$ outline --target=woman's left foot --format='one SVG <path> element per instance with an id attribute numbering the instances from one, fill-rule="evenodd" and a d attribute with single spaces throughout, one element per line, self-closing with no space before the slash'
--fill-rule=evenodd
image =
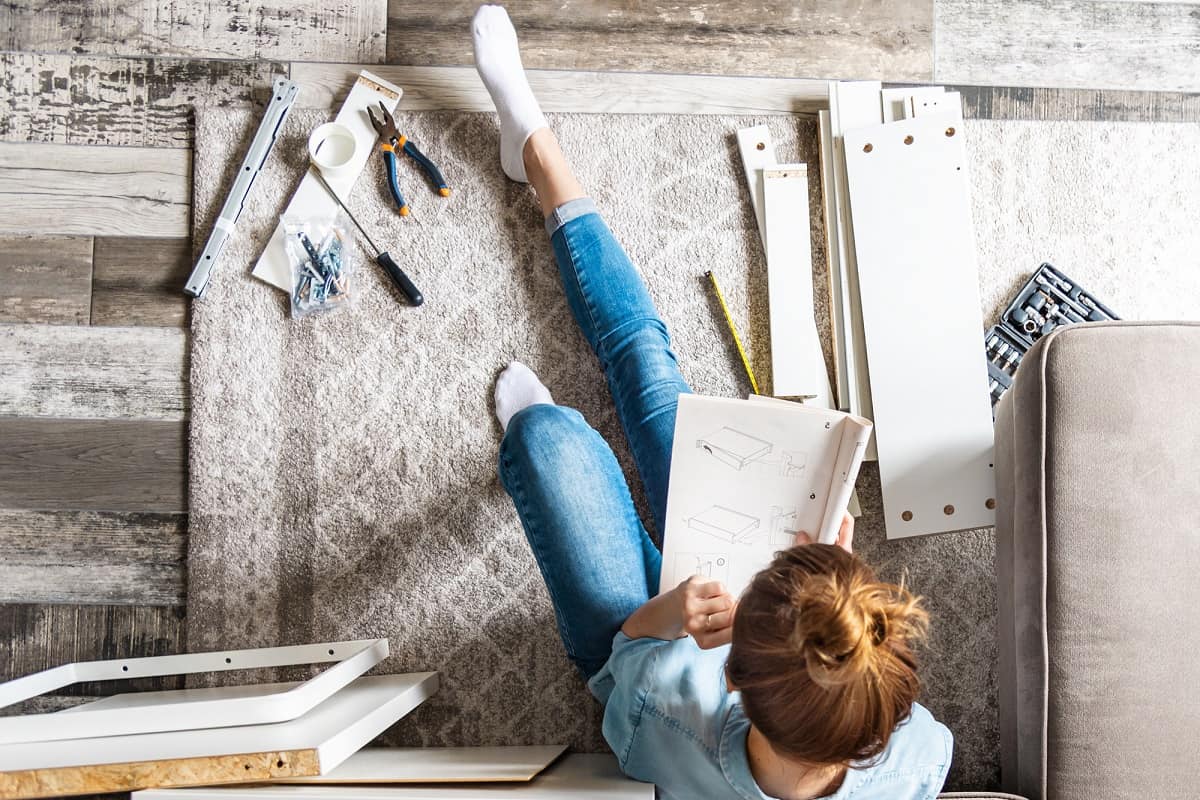
<path id="1" fill-rule="evenodd" d="M 510 179 L 521 182 L 528 182 L 523 157 L 525 143 L 534 131 L 547 127 L 547 122 L 530 87 L 521 61 L 516 32 L 504 8 L 496 5 L 483 5 L 476 11 L 472 24 L 476 68 L 495 105 L 500 118 L 501 166 Z"/>
<path id="2" fill-rule="evenodd" d="M 502 428 L 506 430 L 512 417 L 524 408 L 538 404 L 554 404 L 553 399 L 549 391 L 532 370 L 521 362 L 513 361 L 498 377 L 495 388 L 495 399 L 496 413 Z"/>

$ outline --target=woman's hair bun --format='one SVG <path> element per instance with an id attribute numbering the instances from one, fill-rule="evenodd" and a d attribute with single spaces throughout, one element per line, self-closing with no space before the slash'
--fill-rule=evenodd
<path id="1" fill-rule="evenodd" d="M 864 579 L 860 574 L 833 573 L 810 575 L 796 586 L 792 600 L 795 608 L 795 645 L 803 655 L 810 677 L 821 686 L 832 687 L 870 675 L 878 676 L 884 667 L 889 641 L 896 636 L 907 642 L 924 634 L 927 616 L 918 606 L 917 600 L 902 587 Z"/>

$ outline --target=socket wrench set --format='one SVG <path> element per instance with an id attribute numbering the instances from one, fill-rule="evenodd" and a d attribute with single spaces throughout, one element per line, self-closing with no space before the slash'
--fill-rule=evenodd
<path id="1" fill-rule="evenodd" d="M 1025 353 L 1039 339 L 1060 326 L 1083 322 L 1120 319 L 1115 313 L 1051 264 L 1044 262 L 1022 288 L 1003 313 L 999 323 L 988 332 L 985 343 L 989 375 L 989 389 L 993 408 L 1012 383 L 1013 376 Z"/>

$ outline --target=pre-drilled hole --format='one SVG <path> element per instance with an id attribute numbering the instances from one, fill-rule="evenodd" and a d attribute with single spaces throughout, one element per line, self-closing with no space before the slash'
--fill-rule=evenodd
<path id="1" fill-rule="evenodd" d="M 224 659 L 226 664 L 231 664 L 231 658 L 228 657 Z"/>
<path id="2" fill-rule="evenodd" d="M 945 130 L 945 134 L 948 138 L 954 136 L 956 131 L 954 127 L 949 127 Z"/>
<path id="3" fill-rule="evenodd" d="M 285 763 L 282 759 L 281 759 L 276 762 L 276 766 L 279 768 L 283 767 Z"/>
<path id="4" fill-rule="evenodd" d="M 902 520 L 906 522 L 913 520 L 913 512 L 906 510 L 901 515 Z"/>
<path id="5" fill-rule="evenodd" d="M 914 141 L 914 137 L 911 135 L 907 135 L 904 140 L 904 144 L 909 145 L 911 145 Z"/>
<path id="6" fill-rule="evenodd" d="M 952 504 L 947 504 L 943 510 L 945 515 L 949 516 L 955 514 L 955 508 Z"/>
<path id="7" fill-rule="evenodd" d="M 994 498 L 988 498 L 985 503 L 985 507 L 990 510 L 994 510 L 996 506 L 996 502 Z"/>
<path id="8" fill-rule="evenodd" d="M 760 142 L 756 144 L 756 149 L 761 151 L 765 149 L 765 144 L 764 142 Z"/>
<path id="9" fill-rule="evenodd" d="M 864 153 L 870 153 L 873 149 L 873 145 L 870 143 L 866 143 L 863 148 Z"/>

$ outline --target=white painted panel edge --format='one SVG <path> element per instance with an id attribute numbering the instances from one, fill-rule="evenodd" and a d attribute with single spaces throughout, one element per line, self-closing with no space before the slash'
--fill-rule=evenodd
<path id="1" fill-rule="evenodd" d="M 344 785 L 278 784 L 251 786 L 220 786 L 183 789 L 154 789 L 137 792 L 131 796 L 137 800 L 265 800 L 272 798 L 299 800 L 472 800 L 497 796 L 543 800 L 577 797 L 592 800 L 652 800 L 655 795 L 654 785 L 629 779 L 621 773 L 615 758 L 608 754 L 567 754 L 527 784 L 499 783 L 495 784 L 387 785 Z"/>
<path id="2" fill-rule="evenodd" d="M 911 107 L 910 98 L 936 96 L 944 93 L 944 87 L 940 86 L 932 87 L 904 87 L 881 89 L 883 120 L 886 123 L 911 117 L 910 111 Z"/>
<path id="3" fill-rule="evenodd" d="M 212 728 L 43 742 L 26 742 L 0 745 L 0 772 L 75 769 L 115 764 L 142 763 L 277 751 L 316 750 L 321 771 L 328 771 L 433 694 L 438 688 L 437 672 L 407 674 L 360 677 L 299 718 L 284 722 L 223 728 Z M 105 701 L 119 706 L 141 702 L 123 694 Z M 263 689 L 283 691 L 298 684 L 266 684 Z M 232 694 L 245 687 L 229 687 Z"/>
<path id="4" fill-rule="evenodd" d="M 545 769 L 565 752 L 567 745 L 535 745 L 503 747 L 418 748 L 392 748 L 380 747 L 366 748 L 352 755 L 336 768 L 324 775 L 293 778 L 273 781 L 278 783 L 331 784 L 459 783 L 464 782 L 528 782 Z"/>
<path id="5" fill-rule="evenodd" d="M 839 258 L 836 191 L 834 176 L 833 135 L 830 110 L 823 110 L 818 113 L 818 136 L 822 198 L 822 214 L 825 230 L 827 277 L 831 330 L 831 351 L 833 359 L 834 385 L 834 407 L 844 411 L 848 407 L 848 375 L 844 365 L 845 331 L 841 304 L 837 300 L 840 296 L 840 267 Z"/>
<path id="6" fill-rule="evenodd" d="M 388 656 L 387 638 L 282 647 L 73 663 L 37 673 L 0 685 L 0 703 L 7 705 L 80 682 L 335 662 L 338 664 L 284 692 L 261 692 L 228 697 L 198 699 L 186 689 L 152 694 L 160 702 L 119 709 L 103 702 L 71 708 L 71 725 L 64 725 L 58 714 L 33 714 L 0 718 L 0 744 L 74 739 L 281 722 L 303 715 Z"/>
<path id="7" fill-rule="evenodd" d="M 872 233 L 858 239 L 858 269 L 867 348 L 872 367 L 871 382 L 887 535 L 890 539 L 994 525 L 993 431 L 985 362 L 979 355 L 983 334 L 967 168 L 961 127 L 952 115 L 939 115 L 844 132 L 851 203 L 856 229 Z M 939 297 L 938 314 L 914 314 L 934 289 Z"/>
<path id="8" fill-rule="evenodd" d="M 767 254 L 770 338 L 773 381 L 772 392 L 775 396 L 812 398 L 814 405 L 831 407 L 831 394 L 827 371 L 816 328 L 813 306 L 812 266 L 807 166 L 803 164 L 777 166 L 763 170 L 764 216 L 767 232 Z"/>
<path id="9" fill-rule="evenodd" d="M 847 129 L 880 123 L 882 119 L 881 83 L 877 81 L 856 81 L 836 83 L 837 107 L 836 120 L 831 115 L 834 137 L 834 157 L 840 255 L 839 261 L 842 315 L 845 328 L 848 400 L 847 406 L 850 413 L 873 420 L 869 384 L 869 362 L 864 342 L 862 315 L 859 295 L 854 233 L 846 178 L 844 133 Z M 876 460 L 876 445 L 874 435 L 869 441 L 864 460 Z"/>
<path id="10" fill-rule="evenodd" d="M 769 128 L 765 124 L 748 128 L 740 129 L 735 133 L 742 162 L 749 197 L 755 216 L 761 241 L 765 251 L 766 237 L 763 210 L 763 196 L 762 169 L 776 164 L 776 156 Z"/>

